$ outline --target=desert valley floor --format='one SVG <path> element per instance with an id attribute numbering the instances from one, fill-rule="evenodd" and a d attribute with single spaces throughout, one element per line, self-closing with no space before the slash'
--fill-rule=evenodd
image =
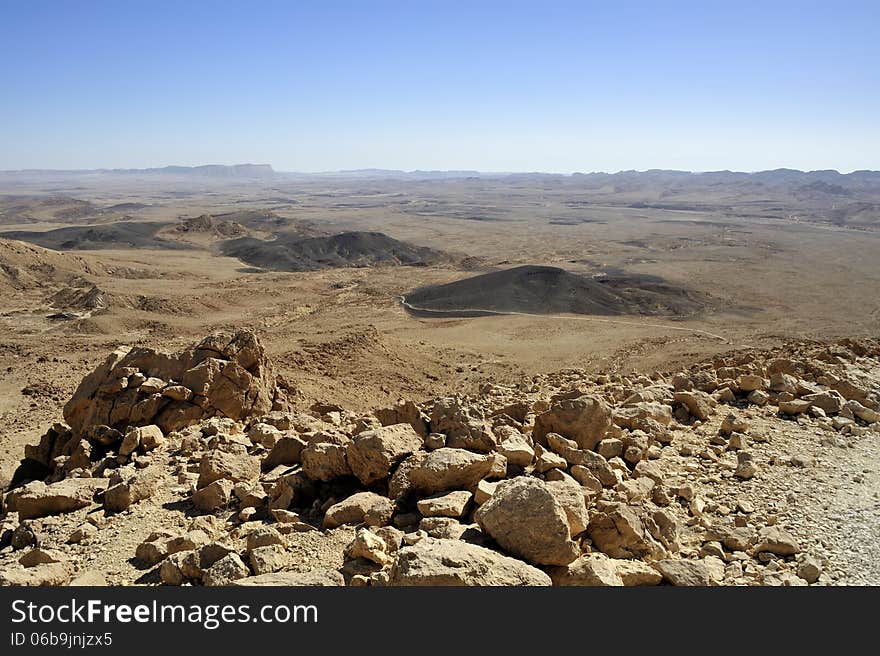
<path id="1" fill-rule="evenodd" d="M 339 471 L 308 493 L 309 507 L 276 504 L 279 472 L 252 475 L 259 503 L 234 505 L 224 513 L 193 513 L 190 499 L 207 445 L 190 452 L 171 442 L 149 455 L 143 441 L 119 464 L 129 477 L 161 466 L 167 475 L 150 496 L 115 513 L 96 513 L 94 506 L 22 520 L 7 512 L 0 573 L 15 582 L 63 562 L 61 582 L 88 571 L 115 585 L 175 580 L 168 547 L 153 563 L 134 557 L 139 544 L 201 532 L 180 554 L 223 543 L 226 573 L 181 575 L 179 581 L 222 582 L 268 574 L 329 571 L 348 584 L 427 583 L 593 582 L 880 583 L 879 423 L 874 418 L 880 408 L 880 181 L 824 182 L 782 171 L 759 182 L 738 179 L 695 183 L 668 173 L 596 176 L 273 176 L 250 179 L 113 173 L 0 175 L 0 466 L 5 489 L 25 454 L 57 422 L 83 379 L 121 345 L 180 353 L 214 332 L 251 331 L 282 380 L 292 419 L 258 423 L 309 442 L 317 430 L 338 435 L 316 444 L 356 444 L 359 433 L 411 423 L 420 444 L 399 453 L 386 479 L 419 451 L 424 459 L 456 449 L 478 460 L 506 453 L 507 472 L 491 474 L 494 460 L 475 479 L 423 485 L 418 501 L 394 499 L 385 483 Z M 584 516 L 569 521 L 569 541 L 534 554 L 498 527 L 507 512 L 491 481 L 529 498 L 574 481 L 593 453 L 603 454 L 602 476 L 584 474 Z M 425 539 L 438 553 L 459 543 L 513 559 L 508 579 L 420 577 Z M 608 404 L 608 432 L 586 441 L 555 406 L 586 397 Z M 357 492 L 398 503 L 380 523 L 363 520 L 377 507 L 350 509 L 359 521 L 329 521 L 330 510 Z M 247 458 L 266 458 L 279 437 L 244 438 Z M 259 505 L 302 515 L 294 522 L 265 514 L 241 513 Z M 639 544 L 619 545 L 627 521 L 646 533 Z M 474 421 L 489 427 L 491 445 L 471 442 Z M 653 424 L 640 428 L 627 409 L 642 403 Z M 435 399 L 469 398 L 444 415 Z M 244 417 L 232 433 L 254 431 L 252 418 Z M 557 553 L 574 547 L 579 569 Z M 85 527 L 90 538 L 69 542 L 70 533 Z M 19 564 L 23 549 L 45 553 Z M 393 422 L 375 411 L 396 408 Z M 461 555 L 471 565 L 485 553 Z M 681 562 L 701 566 L 682 573 Z"/>

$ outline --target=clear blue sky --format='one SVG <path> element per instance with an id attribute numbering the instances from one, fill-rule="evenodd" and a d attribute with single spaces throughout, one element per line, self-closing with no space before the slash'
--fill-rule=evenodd
<path id="1" fill-rule="evenodd" d="M 880 168 L 880 1 L 831 1 L 569 2 L 422 2 L 295 2 L 83 1 L 0 0 L 0 169 L 39 168 L 145 167 L 178 164 L 260 162 L 285 170 L 314 171 L 369 167 L 563 172 L 655 168 L 756 170 L 776 167 L 857 169 Z"/>

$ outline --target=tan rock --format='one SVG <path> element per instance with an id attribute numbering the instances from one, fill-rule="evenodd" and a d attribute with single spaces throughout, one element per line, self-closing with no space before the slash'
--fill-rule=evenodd
<path id="1" fill-rule="evenodd" d="M 409 423 L 402 423 L 360 433 L 346 447 L 347 460 L 352 472 L 365 486 L 388 477 L 395 465 L 421 447 L 423 440 Z"/>
<path id="2" fill-rule="evenodd" d="M 611 410 L 600 397 L 585 395 L 574 399 L 564 399 L 552 404 L 549 410 L 537 416 L 532 435 L 537 442 L 544 444 L 548 433 L 556 433 L 575 441 L 580 449 L 591 450 L 603 439 L 611 425 Z"/>
<path id="3" fill-rule="evenodd" d="M 460 449 L 445 447 L 431 452 L 412 467 L 408 477 L 412 489 L 423 494 L 429 494 L 458 489 L 472 490 L 479 481 L 490 474 L 496 461 L 493 456 L 478 454 Z"/>
<path id="4" fill-rule="evenodd" d="M 486 548 L 457 540 L 436 539 L 427 537 L 410 546 L 402 547 L 397 554 L 389 576 L 389 585 L 406 586 L 509 586 L 513 585 L 544 586 L 551 584 L 550 578 L 540 570 L 514 558 L 508 557 Z"/>
<path id="5" fill-rule="evenodd" d="M 420 513 L 426 517 L 450 517 L 457 518 L 463 516 L 473 496 L 472 492 L 464 491 L 455 491 L 451 492 L 434 495 L 418 501 L 417 506 Z"/>
<path id="6" fill-rule="evenodd" d="M 617 570 L 615 562 L 603 554 L 585 554 L 564 567 L 551 567 L 548 571 L 554 586 L 623 586 L 624 584 Z"/>
<path id="7" fill-rule="evenodd" d="M 660 584 L 664 577 L 654 568 L 649 564 L 640 560 L 630 560 L 620 559 L 614 561 L 615 566 L 624 586 L 651 586 Z"/>
<path id="8" fill-rule="evenodd" d="M 578 545 L 571 539 L 568 515 L 551 488 L 541 480 L 532 477 L 520 476 L 500 483 L 491 499 L 479 507 L 475 514 L 475 519 L 483 531 L 489 535 L 506 551 L 536 564 L 555 565 L 566 565 L 579 555 Z"/>
<path id="9" fill-rule="evenodd" d="M 326 512 L 323 523 L 325 528 L 333 528 L 346 524 L 354 524 L 365 523 L 371 526 L 383 526 L 389 524 L 394 511 L 394 504 L 390 499 L 371 492 L 359 492 L 332 506 Z"/>

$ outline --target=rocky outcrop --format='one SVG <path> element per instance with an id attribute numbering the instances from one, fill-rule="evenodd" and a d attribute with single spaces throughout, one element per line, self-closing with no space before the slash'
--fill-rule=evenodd
<path id="1" fill-rule="evenodd" d="M 204 418 L 216 416 L 240 420 L 267 413 L 282 400 L 277 388 L 274 369 L 255 335 L 247 330 L 234 333 L 218 333 L 181 352 L 170 354 L 147 348 L 120 348 L 82 381 L 73 396 L 64 407 L 64 418 L 75 434 L 81 434 L 92 426 L 106 426 L 120 430 L 154 423 L 166 433 L 197 423 Z"/>

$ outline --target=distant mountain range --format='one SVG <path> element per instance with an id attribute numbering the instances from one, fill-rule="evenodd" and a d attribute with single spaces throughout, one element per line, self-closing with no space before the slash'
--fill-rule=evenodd
<path id="1" fill-rule="evenodd" d="M 513 183 L 541 182 L 595 186 L 608 185 L 688 185 L 705 186 L 738 184 L 794 187 L 805 193 L 846 196 L 851 189 L 867 185 L 874 186 L 880 184 L 880 171 L 862 170 L 844 174 L 834 170 L 803 171 L 785 168 L 755 172 L 719 171 L 697 172 L 656 169 L 641 171 L 629 170 L 612 173 L 605 172 L 575 173 L 570 174 L 538 172 L 482 172 L 474 170 L 405 170 L 372 168 L 311 173 L 275 171 L 270 164 L 239 164 L 235 165 L 172 166 L 140 169 L 99 169 L 79 170 L 31 169 L 12 171 L 0 171 L 0 178 L 9 181 L 27 178 L 79 176 L 168 176 L 176 178 L 257 181 L 296 179 L 319 179 L 324 178 L 372 180 L 442 180 L 475 179 L 500 180 Z"/>
<path id="2" fill-rule="evenodd" d="M 29 169 L 0 172 L 0 175 L 13 175 L 30 176 L 43 174 L 50 175 L 148 175 L 184 177 L 230 178 L 247 179 L 262 179 L 275 177 L 276 173 L 270 164 L 237 164 L 233 165 L 168 166 L 157 168 L 129 169 Z"/>

